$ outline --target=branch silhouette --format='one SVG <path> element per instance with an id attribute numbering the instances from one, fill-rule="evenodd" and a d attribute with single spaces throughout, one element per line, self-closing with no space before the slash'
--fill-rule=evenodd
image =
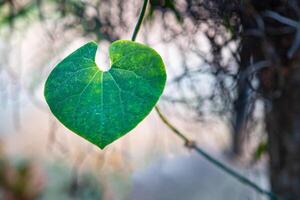
<path id="1" fill-rule="evenodd" d="M 241 174 L 236 171 L 215 158 L 211 155 L 198 146 L 196 142 L 190 139 L 183 133 L 174 126 L 161 111 L 158 105 L 157 106 L 156 104 L 155 109 L 158 115 L 164 124 L 175 134 L 184 141 L 185 147 L 188 147 L 187 148 L 195 151 L 201 156 L 216 167 L 223 171 L 237 180 L 241 183 L 250 187 L 259 193 L 268 197 L 272 200 L 281 200 L 275 194 L 270 191 L 266 190 L 262 188 L 257 184 Z M 145 15 L 148 2 L 148 0 L 144 0 L 144 2 L 139 16 L 138 21 L 134 29 L 134 31 L 131 40 L 135 41 L 136 38 L 141 26 L 143 19 Z"/>

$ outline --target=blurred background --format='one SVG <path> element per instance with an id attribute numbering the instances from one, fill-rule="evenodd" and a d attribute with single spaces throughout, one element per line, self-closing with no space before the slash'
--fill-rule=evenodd
<path id="1" fill-rule="evenodd" d="M 120 39 L 130 39 L 143 2 L 142 0 L 0 0 L 0 199 L 9 200 L 53 199 L 154 200 L 215 200 L 268 199 L 229 176 L 212 165 L 186 146 L 174 133 L 165 126 L 154 111 L 131 132 L 102 150 L 86 141 L 62 126 L 50 112 L 43 96 L 44 83 L 51 70 L 66 56 L 90 40 L 96 41 L 99 45 L 96 61 L 99 66 L 109 66 L 108 47 L 111 42 Z M 272 190 L 281 197 L 293 200 L 300 199 L 300 115 L 298 86 L 300 82 L 298 66 L 300 38 L 298 0 L 259 1 L 253 0 L 151 0 L 137 41 L 149 45 L 160 53 L 165 63 L 168 76 L 166 88 L 159 102 L 162 111 L 174 125 L 206 151 L 251 179 L 263 188 Z"/>

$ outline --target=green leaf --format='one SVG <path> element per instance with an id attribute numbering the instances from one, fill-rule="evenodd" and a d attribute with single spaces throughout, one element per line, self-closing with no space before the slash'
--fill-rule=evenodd
<path id="1" fill-rule="evenodd" d="M 254 155 L 254 160 L 256 161 L 260 159 L 267 151 L 267 141 L 261 141 L 257 147 L 255 152 Z"/>
<path id="2" fill-rule="evenodd" d="M 111 62 L 111 68 L 107 71 L 101 71 L 97 66 L 95 62 L 95 56 L 97 48 L 97 44 L 93 42 L 88 43 L 77 50 L 67 57 L 56 66 L 50 74 L 46 82 L 44 94 L 47 102 L 52 112 L 57 118 L 62 123 L 68 128 L 82 137 L 103 149 L 107 145 L 124 135 L 138 125 L 150 112 L 156 104 L 164 89 L 166 78 L 166 74 L 164 64 L 159 54 L 154 50 L 144 45 L 130 41 L 120 40 L 111 44 L 109 50 L 109 54 Z"/>

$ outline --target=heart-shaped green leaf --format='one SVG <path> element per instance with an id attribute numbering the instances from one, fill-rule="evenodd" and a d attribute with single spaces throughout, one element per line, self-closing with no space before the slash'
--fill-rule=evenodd
<path id="1" fill-rule="evenodd" d="M 95 62 L 95 56 L 97 48 L 97 44 L 93 42 L 88 43 L 77 50 L 67 57 L 56 66 L 50 74 L 46 82 L 44 94 L 47 102 L 52 112 L 58 119 L 62 123 L 71 130 L 94 144 L 102 148 L 111 143 L 131 130 L 148 115 L 157 102 L 163 91 L 166 79 L 166 74 L 163 62 L 159 54 L 155 51 L 147 46 L 135 42 L 120 40 L 111 44 L 109 50 L 109 54 L 111 61 L 111 68 L 107 71 L 101 71 L 97 66 Z"/>

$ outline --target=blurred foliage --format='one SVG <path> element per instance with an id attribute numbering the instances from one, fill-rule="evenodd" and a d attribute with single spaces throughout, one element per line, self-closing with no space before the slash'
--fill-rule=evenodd
<path id="1" fill-rule="evenodd" d="M 0 193 L 3 197 L 3 199 L 10 200 L 18 200 L 16 199 L 24 200 L 37 199 L 40 195 L 42 191 L 42 186 L 40 183 L 42 177 L 36 177 L 39 175 L 36 173 L 34 173 L 34 168 L 32 163 L 23 160 L 18 162 L 14 165 L 7 160 L 2 158 L 0 162 Z"/>
<path id="2" fill-rule="evenodd" d="M 128 31 L 128 27 L 131 23 L 124 21 L 124 16 L 126 9 L 127 3 L 126 1 L 94 0 L 87 1 L 81 0 L 29 0 L 25 1 L 15 0 L 2 0 L 0 3 L 0 26 L 12 26 L 19 20 L 24 20 L 30 15 L 34 13 L 34 18 L 42 20 L 45 20 L 49 18 L 54 18 L 64 23 L 64 19 L 67 19 L 64 25 L 64 27 L 68 29 L 75 28 L 81 30 L 83 35 L 93 35 L 96 40 L 104 40 L 113 41 L 121 38 L 118 29 L 123 29 Z M 152 0 L 150 3 L 149 16 L 153 17 L 153 13 L 157 10 L 164 13 L 171 11 L 176 17 L 178 21 L 182 21 L 182 16 L 178 9 L 177 9 L 173 0 Z"/>
<path id="3" fill-rule="evenodd" d="M 15 23 L 27 19 L 31 14 L 35 13 L 33 17 L 37 20 L 46 21 L 44 20 L 51 19 L 60 20 L 60 23 L 63 24 L 64 28 L 69 29 L 75 28 L 82 31 L 83 35 L 93 35 L 98 40 L 102 39 L 112 41 L 118 39 L 118 35 L 116 31 L 120 24 L 124 22 L 121 15 L 113 15 L 112 12 L 108 15 L 99 12 L 98 8 L 102 6 L 104 7 L 108 7 L 112 6 L 110 1 L 98 1 L 90 0 L 92 1 L 72 0 L 30 0 L 25 2 L 16 0 L 0 1 L 0 26 L 9 26 L 13 28 Z M 116 17 L 120 23 L 117 24 L 112 22 Z M 120 3 L 120 6 L 125 6 L 125 3 Z"/>
<path id="4" fill-rule="evenodd" d="M 267 146 L 268 148 L 267 144 L 268 145 L 267 141 L 261 141 L 258 145 L 255 152 L 254 151 L 254 156 L 253 156 L 255 161 L 259 160 L 259 158 L 260 160 L 262 156 L 267 153 Z"/>
<path id="5" fill-rule="evenodd" d="M 176 7 L 175 2 L 174 0 L 150 0 L 150 7 L 149 16 L 153 18 L 154 12 L 156 10 L 157 10 L 163 13 L 170 11 L 171 12 L 175 15 L 177 20 L 180 22 L 183 20 L 182 16 L 180 12 Z"/>
<path id="6" fill-rule="evenodd" d="M 35 9 L 36 4 L 33 2 L 20 6 L 18 6 L 16 5 L 16 1 L 10 0 L 12 1 L 6 0 L 4 0 L 0 2 L 0 27 L 6 25 L 8 25 L 13 26 L 14 22 L 19 19 L 21 19 L 25 17 Z"/>
<path id="7" fill-rule="evenodd" d="M 42 189 L 41 178 L 37 173 L 34 173 L 34 167 L 31 163 L 24 160 L 19 160 L 13 164 L 5 155 L 2 143 L 0 143 L 0 199 L 11 200 L 24 200 L 37 199 L 41 193 Z"/>
<path id="8" fill-rule="evenodd" d="M 101 200 L 102 196 L 101 187 L 98 180 L 91 174 L 83 174 L 77 175 L 68 167 L 61 164 L 51 164 L 44 168 L 40 165 L 26 159 L 6 158 L 3 153 L 0 158 L 0 199 L 11 200 L 33 200 L 37 199 L 42 200 L 65 199 L 65 200 L 80 199 Z"/>
<path id="9" fill-rule="evenodd" d="M 49 200 L 58 199 L 71 200 L 75 199 L 82 200 L 80 199 L 101 200 L 102 198 L 102 190 L 99 182 L 92 173 L 84 173 L 78 174 L 77 170 L 72 169 L 61 162 L 48 164 L 43 164 L 21 157 L 16 156 L 12 157 L 7 156 L 4 151 L 4 147 L 0 139 L 0 199 L 11 200 Z"/>

